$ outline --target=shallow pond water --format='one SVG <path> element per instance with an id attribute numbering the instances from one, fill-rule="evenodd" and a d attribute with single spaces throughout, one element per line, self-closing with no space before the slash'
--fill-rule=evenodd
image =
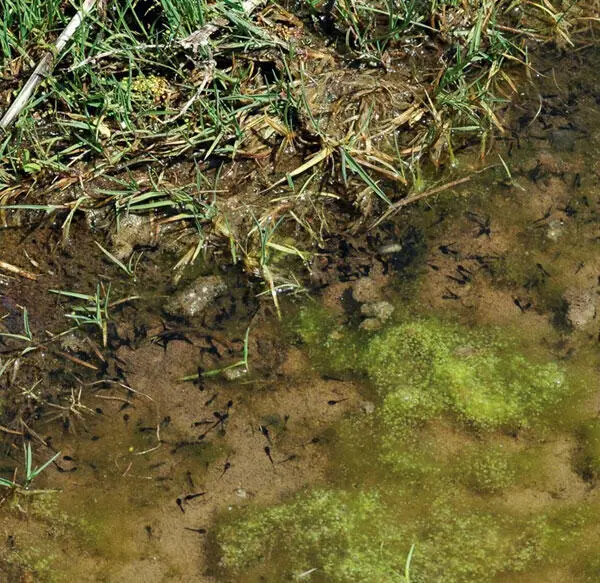
<path id="1" fill-rule="evenodd" d="M 413 207 L 369 234 L 336 241 L 314 261 L 314 297 L 285 301 L 281 323 L 269 301 L 257 300 L 234 269 L 222 274 L 230 291 L 214 301 L 202 317 L 178 318 L 160 308 L 179 290 L 165 272 L 168 250 L 141 262 L 136 280 L 124 279 L 93 245 L 85 224 L 72 223 L 73 244 L 38 261 L 44 282 L 6 281 L 3 303 L 8 331 L 22 335 L 20 304 L 28 306 L 33 334 L 45 340 L 42 349 L 9 364 L 4 377 L 8 428 L 30 435 L 38 465 L 60 450 L 60 457 L 33 484 L 56 492 L 7 497 L 2 504 L 0 567 L 6 581 L 206 582 L 311 581 L 418 582 L 583 582 L 600 580 L 599 542 L 600 390 L 598 383 L 599 220 L 600 84 L 588 74 L 590 60 L 570 60 L 568 77 L 548 66 L 533 91 L 516 106 L 515 133 L 498 141 L 483 162 L 469 149 L 458 154 L 459 171 L 472 179 L 453 191 Z M 90 327 L 59 338 L 44 333 L 66 329 L 63 313 L 74 307 L 62 296 L 48 298 L 47 288 L 92 292 L 98 278 L 102 295 L 112 282 L 111 322 L 104 347 L 101 331 Z M 19 263 L 25 250 L 59 248 L 60 229 L 46 220 L 34 234 L 5 229 L 2 235 L 11 262 Z M 24 455 L 6 432 L 3 477 L 20 467 Z M 188 282 L 215 269 L 186 274 Z M 235 365 L 218 376 L 204 373 Z"/>

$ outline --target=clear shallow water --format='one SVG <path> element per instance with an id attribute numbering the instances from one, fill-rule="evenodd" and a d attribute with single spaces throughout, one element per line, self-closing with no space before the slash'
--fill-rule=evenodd
<path id="1" fill-rule="evenodd" d="M 548 69 L 540 82 L 542 102 L 526 99 L 517 111 L 520 132 L 501 141 L 482 163 L 468 150 L 459 156 L 460 171 L 474 176 L 462 189 L 410 210 L 369 239 L 348 244 L 346 257 L 334 255 L 329 268 L 338 274 L 313 302 L 286 304 L 284 325 L 278 324 L 271 308 L 247 308 L 242 293 L 224 329 L 215 319 L 210 326 L 167 321 L 168 328 L 179 333 L 164 347 L 155 342 L 165 323 L 155 300 L 118 314 L 121 326 L 146 326 L 147 336 L 106 350 L 112 377 L 123 383 L 94 385 L 97 375 L 82 368 L 46 370 L 46 382 L 83 387 L 84 410 L 57 418 L 44 409 L 35 431 L 63 456 L 38 485 L 63 489 L 59 494 L 4 503 L 2 528 L 7 542 L 1 556 L 7 575 L 38 580 L 127 581 L 403 581 L 408 550 L 414 546 L 409 580 L 426 582 L 591 581 L 599 580 L 597 471 L 600 466 L 600 445 L 596 307 L 600 258 L 598 254 L 598 153 L 600 137 L 596 98 L 600 91 L 585 64 L 572 62 L 568 80 Z M 200 362 L 207 370 L 239 360 L 248 324 L 251 374 L 236 379 L 208 378 L 201 385 L 177 380 L 195 373 Z M 395 311 L 378 332 L 364 329 L 378 302 L 387 302 Z"/>

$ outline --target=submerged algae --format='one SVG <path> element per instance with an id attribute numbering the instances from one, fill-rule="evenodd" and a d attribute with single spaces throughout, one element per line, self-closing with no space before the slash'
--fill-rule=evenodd
<path id="1" fill-rule="evenodd" d="M 289 580 L 300 573 L 317 569 L 316 580 L 343 582 L 360 581 L 367 583 L 389 583 L 403 581 L 399 574 L 403 569 L 403 558 L 410 547 L 408 534 L 401 524 L 389 523 L 382 529 L 382 522 L 386 522 L 386 508 L 377 492 L 359 493 L 322 490 L 300 496 L 289 503 L 265 509 L 247 509 L 242 516 L 220 526 L 217 539 L 222 555 L 221 565 L 230 573 L 237 574 L 258 566 L 262 575 L 278 576 L 278 580 Z M 280 553 L 282 538 L 286 541 L 284 554 Z"/>
<path id="2" fill-rule="evenodd" d="M 481 508 L 478 500 L 456 490 L 426 500 L 418 489 L 408 490 L 388 484 L 385 489 L 364 491 L 322 490 L 299 495 L 290 502 L 266 509 L 248 508 L 231 516 L 219 526 L 216 537 L 221 553 L 221 567 L 233 578 L 243 573 L 247 580 L 293 580 L 301 573 L 311 572 L 310 580 L 337 583 L 405 583 L 404 570 L 405 559 L 411 544 L 416 544 L 410 570 L 410 581 L 414 583 L 483 583 L 493 581 L 498 574 L 519 574 L 528 569 L 535 570 L 541 561 L 551 562 L 557 553 L 572 565 L 576 560 L 570 546 L 584 539 L 590 526 L 585 507 L 573 507 L 541 515 L 515 514 L 508 512 L 499 505 Z M 582 569 L 594 570 L 591 559 Z"/>
<path id="3" fill-rule="evenodd" d="M 292 325 L 292 331 L 307 349 L 312 363 L 317 368 L 327 374 L 342 375 L 350 373 L 360 373 L 362 368 L 362 357 L 364 342 L 364 334 L 343 325 L 332 315 L 322 307 L 316 304 L 310 304 L 300 310 Z"/>
<path id="4" fill-rule="evenodd" d="M 501 492 L 517 481 L 518 471 L 517 454 L 511 454 L 500 448 L 485 444 L 481 446 L 472 448 L 472 451 L 462 455 L 457 468 L 457 478 L 473 491 L 486 494 L 495 494 Z"/>
<path id="5" fill-rule="evenodd" d="M 313 363 L 324 372 L 342 374 L 355 373 L 369 378 L 382 398 L 382 414 L 387 432 L 399 435 L 430 419 L 441 415 L 450 416 L 467 426 L 482 430 L 504 429 L 513 431 L 534 426 L 545 412 L 558 404 L 572 392 L 563 369 L 554 362 L 541 362 L 527 358 L 518 351 L 518 342 L 507 333 L 496 330 L 471 330 L 439 319 L 418 317 L 396 323 L 373 335 L 341 325 L 322 308 L 312 307 L 300 312 L 295 328 L 296 333 L 307 347 Z"/>
<path id="6" fill-rule="evenodd" d="M 600 475 L 600 422 L 597 418 L 587 422 L 580 427 L 578 431 L 578 438 L 579 446 L 574 459 L 574 468 L 577 473 L 581 475 L 584 480 L 595 483 Z"/>
<path id="7" fill-rule="evenodd" d="M 373 416 L 347 419 L 341 424 L 344 442 L 337 489 L 306 492 L 288 502 L 265 509 L 248 507 L 221 520 L 215 536 L 224 573 L 235 577 L 244 572 L 248 580 L 290 580 L 296 575 L 310 572 L 310 580 L 329 582 L 404 582 L 404 559 L 413 542 L 416 546 L 409 579 L 414 583 L 453 583 L 492 582 L 497 576 L 534 570 L 590 531 L 591 525 L 581 518 L 585 513 L 580 506 L 538 512 L 512 508 L 498 495 L 530 479 L 529 474 L 544 470 L 544 462 L 536 464 L 526 444 L 513 444 L 503 432 L 537 428 L 556 405 L 575 395 L 561 366 L 522 355 L 511 337 L 494 330 L 473 331 L 433 318 L 420 317 L 394 324 L 374 335 L 346 329 L 324 312 L 312 308 L 303 314 L 295 331 L 308 348 L 316 366 L 322 370 L 360 373 L 374 384 L 382 403 Z M 457 442 L 444 452 L 438 441 L 453 434 Z M 569 552 L 569 565 L 574 568 L 577 553 Z M 344 343 L 350 338 L 350 350 L 344 359 Z M 596 572 L 591 558 L 585 571 Z"/>
<path id="8" fill-rule="evenodd" d="M 365 360 L 368 374 L 383 397 L 383 416 L 386 429 L 398 435 L 417 421 L 425 421 L 439 414 L 449 414 L 465 424 L 481 430 L 509 429 L 516 430 L 532 426 L 547 409 L 557 404 L 570 393 L 570 389 L 563 370 L 553 362 L 539 363 L 527 359 L 497 333 L 462 330 L 454 325 L 431 318 L 401 324 L 385 331 L 370 341 Z"/>

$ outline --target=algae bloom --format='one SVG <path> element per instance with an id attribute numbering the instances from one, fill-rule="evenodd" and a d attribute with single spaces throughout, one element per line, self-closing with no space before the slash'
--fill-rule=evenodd
<path id="1" fill-rule="evenodd" d="M 467 425 L 483 430 L 505 429 L 516 430 L 533 426 L 543 413 L 560 402 L 570 392 L 564 371 L 554 362 L 541 363 L 530 360 L 519 353 L 509 339 L 503 340 L 498 332 L 472 332 L 435 319 L 420 319 L 390 328 L 371 340 L 364 360 L 367 372 L 383 399 L 383 416 L 388 430 L 399 433 L 414 425 L 440 415 L 447 415 Z"/>

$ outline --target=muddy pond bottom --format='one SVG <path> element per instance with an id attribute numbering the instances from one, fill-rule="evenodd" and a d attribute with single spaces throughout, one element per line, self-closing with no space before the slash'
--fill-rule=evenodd
<path id="1" fill-rule="evenodd" d="M 599 299 L 600 257 L 598 245 L 600 118 L 596 103 L 600 87 L 580 62 L 558 88 L 541 85 L 541 100 L 523 103 L 519 137 L 500 141 L 484 163 L 469 150 L 457 156 L 461 171 L 472 178 L 461 187 L 408 209 L 368 234 L 337 238 L 314 259 L 311 298 L 281 298 L 282 321 L 268 297 L 255 298 L 236 270 L 200 269 L 175 287 L 147 254 L 136 281 L 121 281 L 118 270 L 98 279 L 104 260 L 82 221 L 71 225 L 81 253 L 69 249 L 48 263 L 48 280 L 28 287 L 8 281 L 2 303 L 7 333 L 27 337 L 20 304 L 31 306 L 31 335 L 46 339 L 33 351 L 14 357 L 16 337 L 9 338 L 2 354 L 4 417 L 2 477 L 23 474 L 19 434 L 31 439 L 36 467 L 59 451 L 61 455 L 25 490 L 5 497 L 0 508 L 0 580 L 54 582 L 241 582 L 583 583 L 600 581 L 600 501 L 597 484 L 600 473 Z M 91 322 L 65 335 L 62 314 L 83 314 L 82 303 L 96 301 L 111 316 L 107 325 Z M 47 224 L 34 242 L 8 233 L 2 241 L 15 257 L 57 237 Z M 81 297 L 54 294 L 50 303 L 47 289 L 78 290 Z M 192 294 L 198 310 L 176 304 Z"/>

